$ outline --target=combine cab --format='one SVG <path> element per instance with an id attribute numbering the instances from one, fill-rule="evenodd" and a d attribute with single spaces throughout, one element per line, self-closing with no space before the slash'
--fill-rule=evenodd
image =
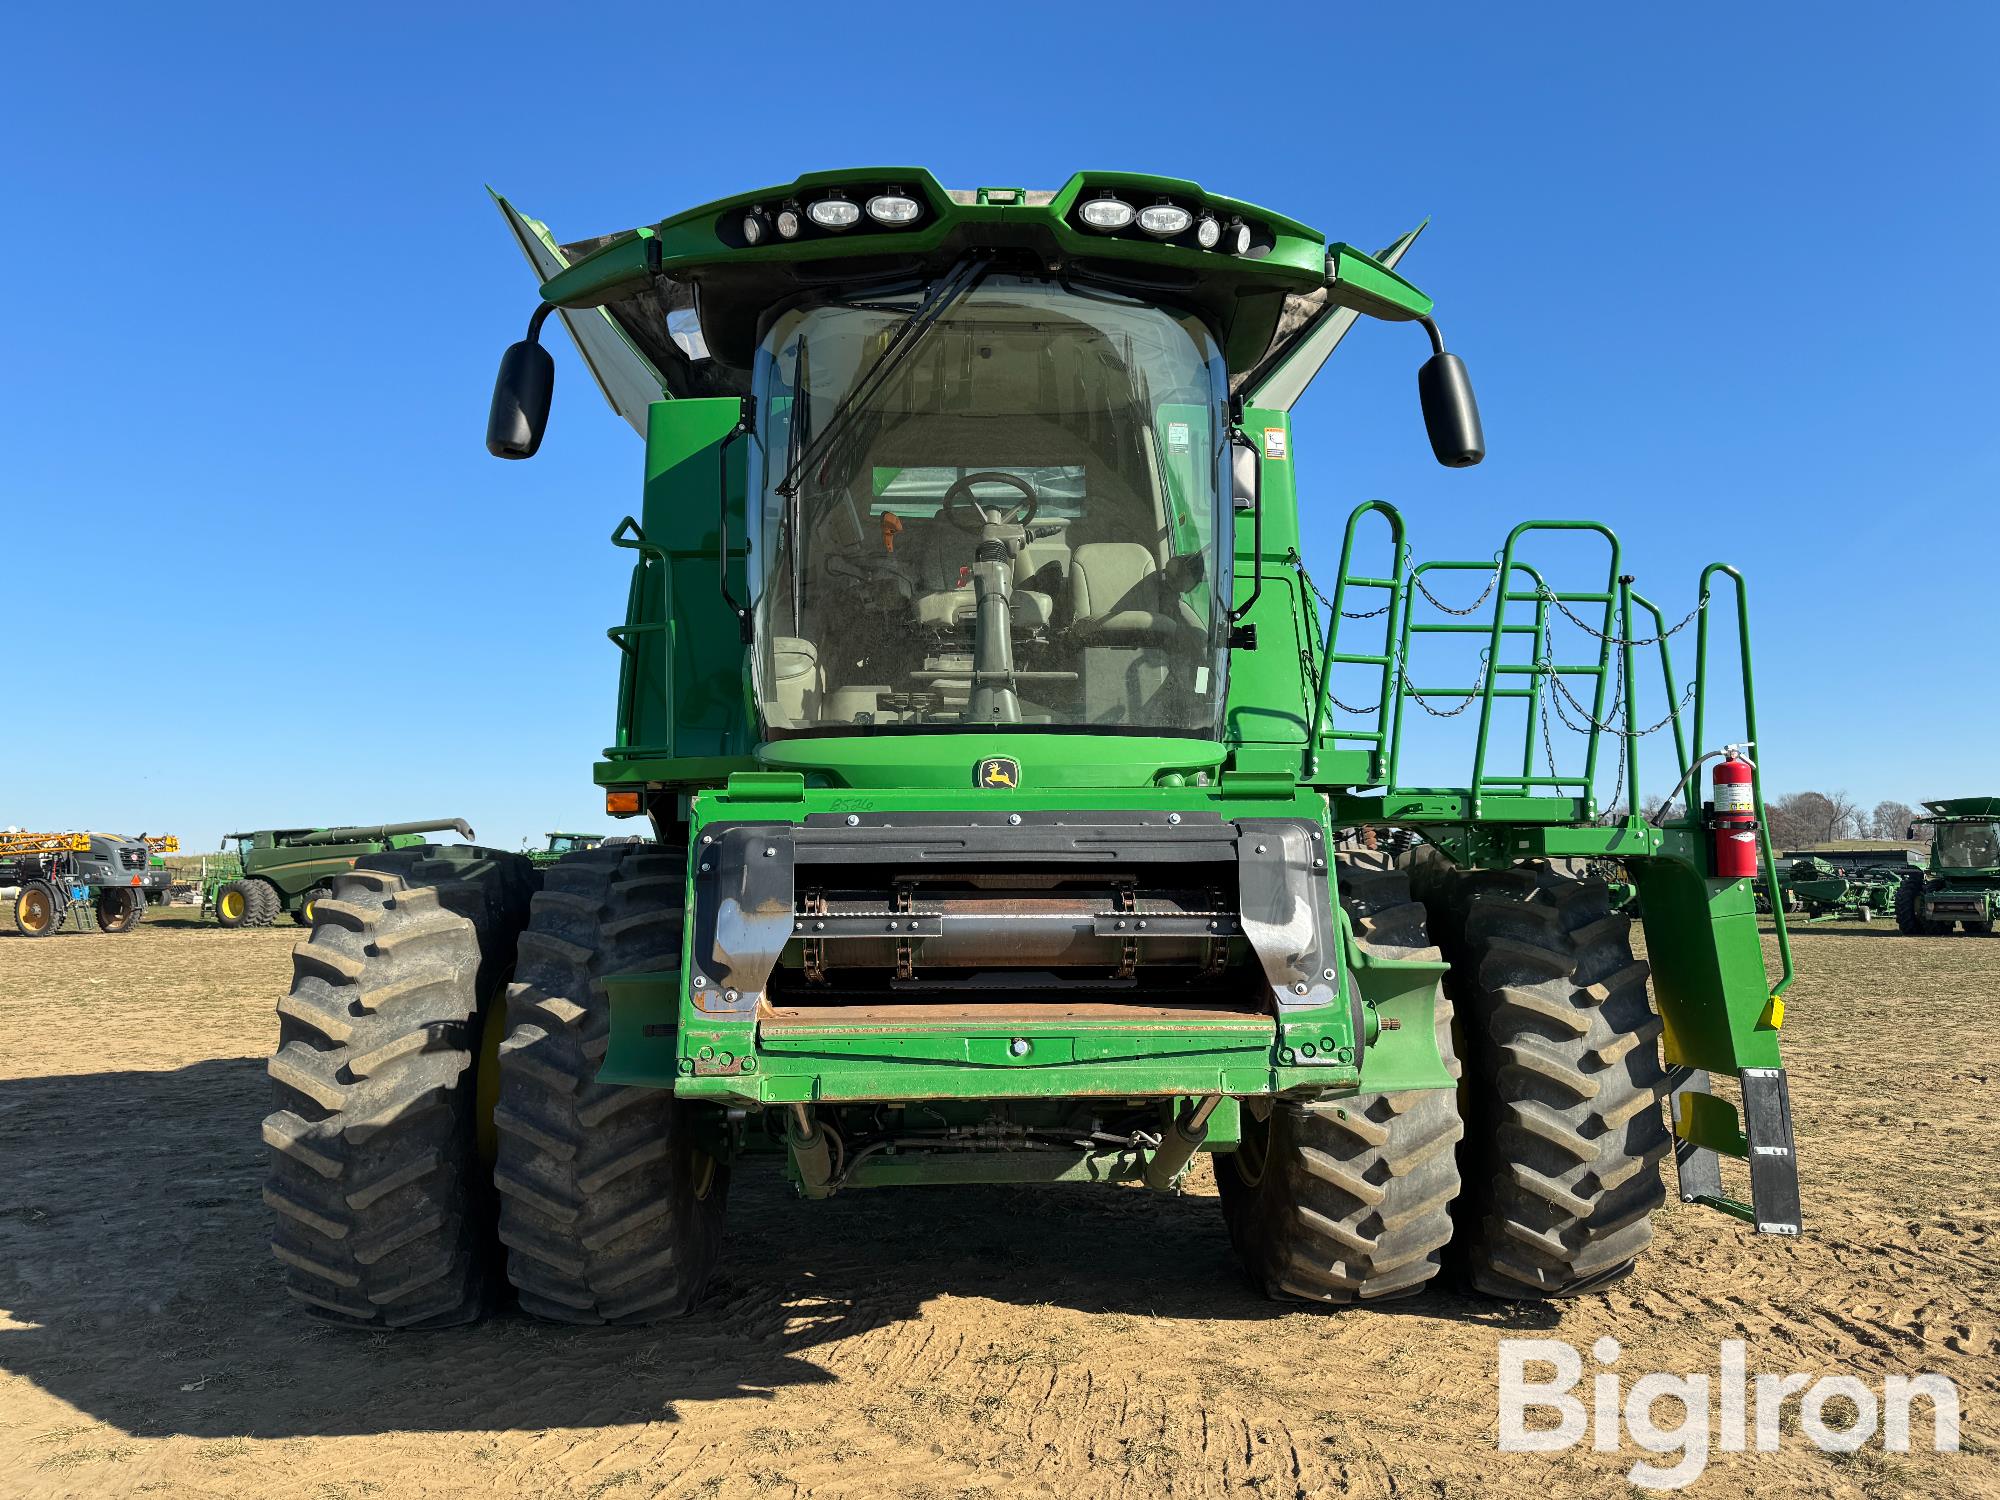
<path id="1" fill-rule="evenodd" d="M 945 1182 L 1181 1186 L 1197 1152 L 1212 1153 L 1228 1230 L 1254 1281 L 1275 1297 L 1344 1304 L 1420 1293 L 1443 1269 L 1501 1299 L 1567 1297 L 1622 1276 L 1646 1248 L 1672 1154 L 1682 1196 L 1784 1236 L 1800 1227 L 1788 1101 L 1778 1039 L 1789 961 L 1767 976 L 1741 840 L 1764 845 L 1761 796 L 1740 744 L 1757 740 L 1742 580 L 1719 563 L 1698 579 L 1693 678 L 1675 675 L 1666 616 L 1635 587 L 1614 534 L 1593 522 L 1525 521 L 1464 558 L 1421 561 L 1394 507 L 1372 502 L 1351 515 L 1323 604 L 1302 557 L 1291 407 L 1358 318 L 1407 324 L 1433 454 L 1459 468 L 1485 451 L 1468 377 L 1400 263 L 1414 233 L 1371 256 L 1284 216 L 1168 178 L 1082 173 L 1054 192 L 945 190 L 920 169 L 824 173 L 569 246 L 500 204 L 543 285 L 525 339 L 504 355 L 487 446 L 514 459 L 540 447 L 554 376 L 539 333 L 561 317 L 611 404 L 645 439 L 644 502 L 611 531 L 634 565 L 617 648 L 616 736 L 594 773 L 611 814 L 645 819 L 654 841 L 578 851 L 539 871 L 525 856 L 441 845 L 365 858 L 336 878 L 284 1004 L 268 1194 L 290 1290 L 313 1308 L 359 1325 L 430 1326 L 473 1317 L 488 1292 L 484 1191 L 497 1188 L 506 1277 L 527 1310 L 562 1322 L 640 1322 L 691 1308 L 724 1256 L 723 1203 L 736 1170 L 784 1170 L 804 1197 Z M 1657 729 L 1672 758 L 1650 763 L 1678 816 L 1640 817 L 1641 735 Z M 1702 805 L 1709 761 L 1731 768 L 1727 806 Z M 1666 717 L 1642 723 L 1641 677 L 1666 683 Z M 1642 911 L 1650 964 L 1633 958 L 1632 910 Z M 1638 893 L 1616 909 L 1602 869 Z"/>

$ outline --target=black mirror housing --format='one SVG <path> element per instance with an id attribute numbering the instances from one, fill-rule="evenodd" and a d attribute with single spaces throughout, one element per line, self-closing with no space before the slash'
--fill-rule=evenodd
<path id="1" fill-rule="evenodd" d="M 551 405 L 554 375 L 554 358 L 533 339 L 513 343 L 503 354 L 492 398 L 486 443 L 489 453 L 500 458 L 514 460 L 531 458 L 538 450 L 544 434 Z"/>
<path id="2" fill-rule="evenodd" d="M 1462 360 L 1454 354 L 1439 351 L 1426 361 L 1419 371 L 1419 391 L 1428 437 L 1438 462 L 1446 467 L 1461 468 L 1477 465 L 1485 457 L 1483 431 L 1469 375 Z"/>

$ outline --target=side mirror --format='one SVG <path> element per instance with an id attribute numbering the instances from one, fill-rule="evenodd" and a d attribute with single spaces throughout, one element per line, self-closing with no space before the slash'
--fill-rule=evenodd
<path id="1" fill-rule="evenodd" d="M 1467 368 L 1458 356 L 1439 350 L 1419 370 L 1419 391 L 1428 437 L 1439 464 L 1460 469 L 1478 464 L 1485 455 L 1483 431 Z"/>
<path id="2" fill-rule="evenodd" d="M 549 352 L 531 338 L 511 345 L 502 356 L 492 399 L 486 443 L 489 452 L 496 457 L 513 460 L 532 458 L 542 441 L 551 405 L 555 364 Z"/>
<path id="3" fill-rule="evenodd" d="M 1252 512 L 1258 508 L 1261 471 L 1257 452 L 1247 441 L 1239 440 L 1232 443 L 1231 454 L 1232 496 L 1233 510 L 1238 513 Z"/>

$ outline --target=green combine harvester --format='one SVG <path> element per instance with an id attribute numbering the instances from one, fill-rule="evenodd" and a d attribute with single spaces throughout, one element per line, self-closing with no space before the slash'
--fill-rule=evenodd
<path id="1" fill-rule="evenodd" d="M 226 928 L 272 925 L 286 913 L 300 926 L 312 926 L 317 900 L 329 893 L 334 876 L 353 868 L 365 856 L 422 845 L 426 834 L 451 830 L 470 840 L 475 833 L 463 819 L 309 829 L 272 829 L 226 834 L 223 845 L 235 844 L 240 870 L 236 876 L 218 875 L 209 880 L 203 896 L 203 909 L 214 913 L 219 924 Z"/>
<path id="2" fill-rule="evenodd" d="M 562 318 L 608 400 L 645 439 L 643 506 L 611 531 L 634 565 L 617 650 L 616 738 L 594 771 L 609 813 L 646 819 L 651 841 L 579 851 L 540 871 L 523 855 L 453 845 L 389 851 L 334 877 L 281 1009 L 267 1197 L 289 1289 L 313 1309 L 360 1326 L 436 1327 L 476 1316 L 501 1265 L 522 1307 L 564 1323 L 645 1322 L 692 1308 L 722 1259 L 730 1175 L 766 1161 L 808 1198 L 919 1184 L 1121 1184 L 1177 1192 L 1198 1152 L 1212 1153 L 1229 1233 L 1256 1283 L 1276 1297 L 1345 1304 L 1418 1293 L 1444 1269 L 1500 1299 L 1557 1298 L 1605 1286 L 1647 1247 L 1670 1153 L 1682 1196 L 1780 1236 L 1799 1232 L 1799 1197 L 1779 1030 L 1790 965 L 1768 976 L 1742 864 L 1769 843 L 1747 765 L 1709 729 L 1725 712 L 1756 742 L 1743 582 L 1720 563 L 1700 576 L 1695 676 L 1670 716 L 1681 817 L 1639 816 L 1639 673 L 1676 687 L 1663 614 L 1634 587 L 1615 535 L 1597 522 L 1523 521 L 1475 559 L 1419 562 L 1395 508 L 1371 501 L 1347 520 L 1324 623 L 1303 566 L 1291 409 L 1358 317 L 1411 325 L 1431 351 L 1417 381 L 1436 458 L 1458 468 L 1484 455 L 1472 390 L 1420 291 L 1397 271 L 1414 233 L 1371 256 L 1279 214 L 1171 178 L 1084 172 L 1054 191 L 947 191 L 919 168 L 826 172 L 567 246 L 500 202 L 542 285 L 527 335 L 501 361 L 488 448 L 521 459 L 540 446 L 554 379 L 541 329 Z M 1466 713 L 1469 765 L 1441 781 L 1417 711 Z M 1589 861 L 1614 860 L 1639 893 L 1649 963 Z M 1701 806 L 1698 777 L 1711 759 L 1743 778 L 1726 817 Z M 1436 608 L 1433 591 L 1485 582 L 1482 604 Z M 1547 565 L 1566 550 L 1591 560 L 1574 588 Z M 1549 709 L 1576 726 L 1557 765 Z M 1709 689 L 1712 632 L 1731 679 Z M 1556 654 L 1571 619 L 1588 647 Z"/>
<path id="3" fill-rule="evenodd" d="M 1910 873 L 1902 884 L 1894 905 L 1899 930 L 1906 935 L 1947 935 L 1956 926 L 1968 935 L 1990 936 L 1996 914 L 2000 912 L 2000 797 L 1972 797 L 1924 802 L 1928 815 L 1911 826 L 1912 837 L 1919 826 L 1931 828 L 1933 841 L 1928 869 Z"/>
<path id="4" fill-rule="evenodd" d="M 599 847 L 605 842 L 604 835 L 563 832 L 551 832 L 546 835 L 547 842 L 545 849 L 524 851 L 528 860 L 538 868 L 554 864 L 570 855 Z"/>

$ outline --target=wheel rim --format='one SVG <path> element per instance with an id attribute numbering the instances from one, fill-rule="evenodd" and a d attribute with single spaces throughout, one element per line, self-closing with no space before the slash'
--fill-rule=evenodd
<path id="1" fill-rule="evenodd" d="M 42 891 L 29 891 L 23 893 L 17 905 L 17 922 L 23 931 L 39 935 L 49 927 L 52 914 L 52 904 Z"/>
<path id="2" fill-rule="evenodd" d="M 314 921 L 315 901 L 309 896 L 305 901 L 302 908 L 302 915 L 306 924 L 310 926 Z"/>
<path id="3" fill-rule="evenodd" d="M 219 913 L 228 920 L 235 921 L 241 918 L 245 909 L 245 903 L 241 892 L 231 890 L 223 893 L 218 904 Z"/>

